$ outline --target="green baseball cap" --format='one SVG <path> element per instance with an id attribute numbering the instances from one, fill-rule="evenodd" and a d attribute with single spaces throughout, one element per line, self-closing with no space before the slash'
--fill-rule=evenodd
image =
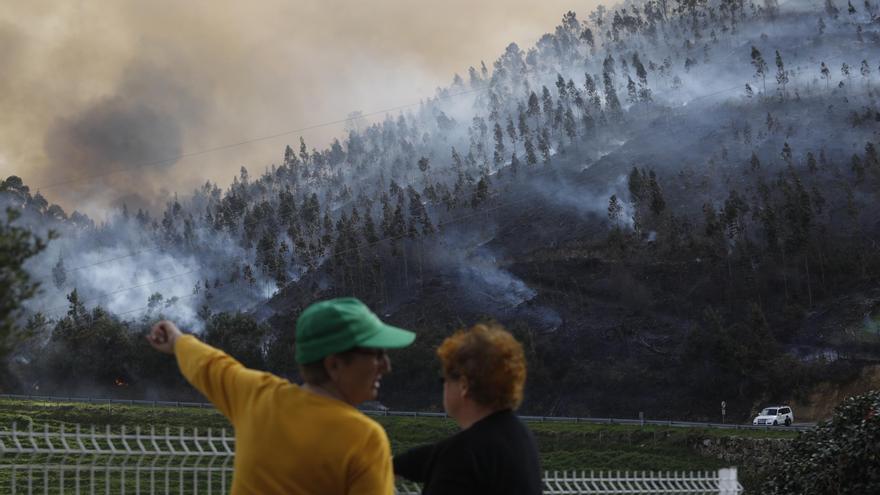
<path id="1" fill-rule="evenodd" d="M 296 361 L 301 364 L 312 363 L 332 354 L 343 352 L 356 347 L 375 348 L 402 348 L 411 344 L 415 338 L 415 333 L 383 323 L 365 304 L 354 297 L 332 299 L 316 303 L 306 308 L 297 320 L 296 329 Z"/>

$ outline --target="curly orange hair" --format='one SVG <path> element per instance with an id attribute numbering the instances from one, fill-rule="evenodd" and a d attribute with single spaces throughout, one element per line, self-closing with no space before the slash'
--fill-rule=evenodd
<path id="1" fill-rule="evenodd" d="M 520 343 L 499 324 L 478 324 L 468 329 L 458 331 L 443 341 L 437 351 L 445 376 L 451 379 L 467 378 L 469 396 L 478 403 L 496 410 L 507 409 L 516 409 L 522 401 L 524 384 L 526 377 L 526 362 L 523 349 Z"/>

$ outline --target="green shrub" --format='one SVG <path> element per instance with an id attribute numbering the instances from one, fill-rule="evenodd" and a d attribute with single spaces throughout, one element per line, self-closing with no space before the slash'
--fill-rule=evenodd
<path id="1" fill-rule="evenodd" d="M 835 409 L 832 419 L 801 435 L 794 441 L 774 472 L 765 482 L 759 493 L 775 495 L 792 494 L 806 495 L 831 493 L 860 495 L 880 492 L 880 391 L 874 391 L 867 394 L 847 399 Z"/>

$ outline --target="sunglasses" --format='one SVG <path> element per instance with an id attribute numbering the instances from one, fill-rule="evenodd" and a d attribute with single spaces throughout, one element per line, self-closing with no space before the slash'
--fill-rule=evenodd
<path id="1" fill-rule="evenodd" d="M 388 356 L 387 350 L 379 348 L 355 348 L 350 351 L 357 354 L 367 355 L 371 356 L 377 361 L 385 360 Z"/>

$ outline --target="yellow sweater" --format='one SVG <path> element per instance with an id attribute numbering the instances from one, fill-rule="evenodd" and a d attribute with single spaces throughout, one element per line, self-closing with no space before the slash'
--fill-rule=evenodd
<path id="1" fill-rule="evenodd" d="M 208 398 L 234 424 L 236 440 L 232 494 L 339 495 L 347 494 L 390 495 L 395 491 L 389 442 L 385 432 L 379 424 L 344 402 L 314 394 L 272 374 L 248 369 L 223 352 L 187 335 L 179 338 L 175 345 L 175 352 L 180 370 L 190 383 Z"/>

